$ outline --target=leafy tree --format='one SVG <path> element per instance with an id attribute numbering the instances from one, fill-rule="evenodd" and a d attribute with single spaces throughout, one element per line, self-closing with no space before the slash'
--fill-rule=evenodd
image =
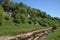
<path id="1" fill-rule="evenodd" d="M 14 20 L 13 19 L 14 22 L 19 24 L 20 22 L 20 15 L 16 9 L 13 16 Z"/>
<path id="2" fill-rule="evenodd" d="M 15 17 L 15 22 L 19 24 L 20 22 L 20 17 L 18 12 L 17 15 Z"/>
<path id="3" fill-rule="evenodd" d="M 27 9 L 30 8 L 28 6 L 21 2 L 20 1 L 19 6 L 22 8 L 23 7 Z"/>
<path id="4" fill-rule="evenodd" d="M 22 14 L 26 15 L 27 11 L 25 8 L 19 8 L 20 15 L 21 14 Z"/>
<path id="5" fill-rule="evenodd" d="M 41 15 L 39 15 L 43 18 L 46 18 L 47 17 L 46 12 L 41 12 Z"/>
<path id="6" fill-rule="evenodd" d="M 16 3 L 10 1 L 10 5 L 9 9 L 13 11 L 11 12 L 15 11 L 16 7 Z"/>
<path id="7" fill-rule="evenodd" d="M 4 0 L 4 6 L 3 4 L 5 11 L 7 11 L 8 13 L 10 5 L 10 0 Z"/>

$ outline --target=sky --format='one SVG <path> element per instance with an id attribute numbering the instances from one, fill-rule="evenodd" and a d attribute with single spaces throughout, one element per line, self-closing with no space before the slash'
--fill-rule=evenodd
<path id="1" fill-rule="evenodd" d="M 40 9 L 40 10 L 45 12 L 50 15 L 54 17 L 59 17 L 60 19 L 60 0 L 11 0 L 11 1 L 20 3 L 21 2 L 22 2 L 27 5 L 33 7 L 31 8 L 35 8 Z"/>

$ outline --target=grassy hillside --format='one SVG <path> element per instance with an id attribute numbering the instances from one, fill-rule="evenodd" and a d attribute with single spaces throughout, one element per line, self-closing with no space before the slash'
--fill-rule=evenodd
<path id="1" fill-rule="evenodd" d="M 12 2 L 9 0 L 4 0 L 1 2 L 0 3 L 0 35 L 14 35 L 26 32 L 34 30 L 36 30 L 49 27 L 53 27 L 55 29 L 59 27 L 60 27 L 60 18 L 54 17 L 51 16 L 46 14 L 47 13 L 38 9 L 34 8 L 28 6 L 23 3 L 18 3 Z M 3 2 L 3 4 L 1 3 Z"/>
<path id="2" fill-rule="evenodd" d="M 2 26 L 0 26 L 0 36 L 8 35 L 12 36 L 10 35 L 17 35 L 22 33 L 26 33 L 30 31 L 42 29 L 45 27 L 37 26 L 36 26 L 32 24 L 26 24 L 28 23 L 22 24 L 22 23 L 17 26 L 12 23 L 8 22 L 7 22 Z"/>

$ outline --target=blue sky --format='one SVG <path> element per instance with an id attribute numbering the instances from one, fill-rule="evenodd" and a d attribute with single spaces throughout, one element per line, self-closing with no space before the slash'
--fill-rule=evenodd
<path id="1" fill-rule="evenodd" d="M 45 13 L 49 14 L 54 17 L 59 17 L 60 19 L 60 0 L 12 0 L 10 1 L 19 2 L 17 3 L 21 2 L 25 3 L 27 5 L 33 7 L 31 8 L 36 8 L 41 10 L 42 11 L 47 12 Z"/>

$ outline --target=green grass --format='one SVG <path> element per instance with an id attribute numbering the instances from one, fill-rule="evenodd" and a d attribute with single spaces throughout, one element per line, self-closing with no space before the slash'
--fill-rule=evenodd
<path id="1" fill-rule="evenodd" d="M 12 23 L 9 23 L 12 21 L 5 21 L 3 25 L 4 26 L 0 26 L 0 36 L 10 35 L 12 35 L 10 36 L 15 35 L 28 32 L 30 31 L 37 30 L 44 28 L 45 27 L 37 26 L 36 26 L 32 24 L 26 24 L 28 23 L 22 24 L 22 23 L 18 26 L 17 26 Z"/>
<path id="2" fill-rule="evenodd" d="M 58 28 L 52 33 L 47 36 L 44 40 L 60 40 L 60 27 Z"/>

